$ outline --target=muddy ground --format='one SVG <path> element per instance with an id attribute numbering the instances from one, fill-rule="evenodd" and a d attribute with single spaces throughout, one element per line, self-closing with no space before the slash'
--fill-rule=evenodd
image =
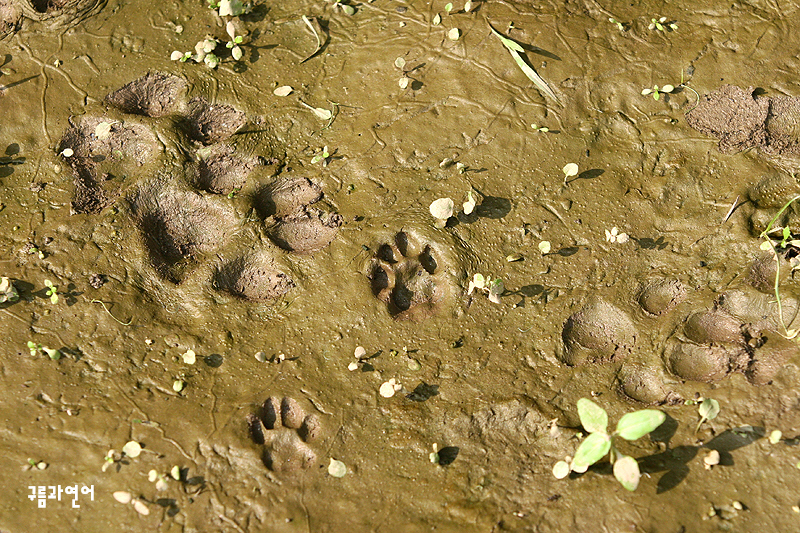
<path id="1" fill-rule="evenodd" d="M 329 2 L 258 2 L 251 14 L 222 18 L 203 1 L 0 0 L 0 106 L 0 217 L 1 275 L 11 279 L 21 298 L 0 304 L 2 403 L 0 531 L 538 531 L 790 531 L 798 528 L 798 369 L 796 341 L 785 339 L 798 309 L 792 246 L 780 251 L 782 325 L 774 292 L 777 262 L 758 237 L 781 207 L 798 194 L 799 86 L 797 3 L 716 1 L 711 3 L 475 2 L 471 5 L 380 0 L 352 3 L 354 15 Z M 552 466 L 580 443 L 576 401 L 590 396 L 616 420 L 624 413 L 650 406 L 669 415 L 656 433 L 620 448 L 637 459 L 644 475 L 635 493 L 621 488 L 606 463 L 557 481 Z M 549 85 L 558 101 L 536 89 L 488 25 L 523 45 L 523 55 Z M 222 41 L 219 67 L 170 60 L 171 53 L 191 51 L 208 35 Z M 48 499 L 43 509 L 28 498 L 31 486 L 94 486 L 94 497 Z M 466 287 L 474 274 L 502 278 L 505 288 L 498 305 Z M 442 229 L 427 208 L 445 196 L 454 199 L 457 211 Z M 698 427 L 698 397 L 718 399 L 720 416 Z M 239 62 L 224 45 L 228 20 L 243 37 Z M 775 224 L 796 229 L 798 213 L 792 205 Z M 470 189 L 479 204 L 470 215 L 460 211 Z M 120 456 L 128 441 L 142 443 L 138 457 Z M 676 89 L 656 98 L 641 91 L 670 84 Z M 343 478 L 330 475 L 331 458 L 347 466 Z M 705 469 L 703 460 L 714 449 L 721 464 Z M 114 492 L 128 492 L 138 505 L 118 503 Z M 580 173 L 565 180 L 565 164 L 576 163 Z M 62 352 L 54 361 L 38 345 Z M 44 280 L 57 287 L 54 304 Z M 393 397 L 378 393 L 387 381 Z"/>

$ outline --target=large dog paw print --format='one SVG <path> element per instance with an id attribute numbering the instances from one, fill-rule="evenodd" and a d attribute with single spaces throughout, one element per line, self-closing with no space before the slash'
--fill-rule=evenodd
<path id="1" fill-rule="evenodd" d="M 387 304 L 390 314 L 396 319 L 420 320 L 435 315 L 447 295 L 447 285 L 443 278 L 443 270 L 438 263 L 436 250 L 429 244 L 420 244 L 420 239 L 402 230 L 395 235 L 393 241 L 380 245 L 370 267 L 369 277 L 374 295 L 381 301 Z"/>
<path id="2" fill-rule="evenodd" d="M 248 421 L 251 437 L 256 444 L 263 446 L 262 460 L 269 470 L 281 473 L 288 473 L 308 468 L 316 462 L 317 456 L 309 444 L 317 439 L 321 432 L 321 425 L 316 415 L 306 413 L 296 400 L 289 397 L 282 398 L 270 397 L 264 403 L 258 413 L 248 417 Z"/>

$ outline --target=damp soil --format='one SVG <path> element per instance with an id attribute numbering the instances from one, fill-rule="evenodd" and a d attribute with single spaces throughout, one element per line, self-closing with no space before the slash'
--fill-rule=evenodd
<path id="1" fill-rule="evenodd" d="M 782 249 L 777 263 L 758 236 L 800 189 L 800 89 L 796 2 L 643 3 L 576 1 L 549 4 L 473 2 L 471 11 L 418 1 L 354 3 L 355 15 L 324 1 L 258 2 L 252 13 L 233 19 L 244 57 L 235 62 L 223 43 L 218 68 L 169 59 L 210 35 L 225 42 L 225 22 L 202 1 L 0 0 L 0 221 L 1 275 L 10 278 L 21 299 L 0 304 L 2 431 L 0 531 L 42 531 L 536 531 L 792 531 L 797 524 L 800 354 L 785 330 L 800 328 L 795 246 Z M 616 483 L 607 462 L 557 481 L 553 464 L 575 453 L 582 433 L 575 402 L 590 397 L 616 419 L 633 409 L 660 408 L 668 419 L 656 432 L 619 450 L 638 459 L 643 478 L 634 493 Z M 490 25 L 524 45 L 523 55 L 551 87 L 559 102 L 538 91 L 491 32 Z M 93 486 L 91 495 L 32 501 L 30 487 Z M 504 280 L 499 305 L 467 286 L 475 273 Z M 445 196 L 454 200 L 457 213 L 440 228 L 427 208 Z M 718 399 L 720 415 L 698 426 L 697 398 Z M 772 222 L 779 227 L 799 228 L 800 208 L 793 204 Z M 57 361 L 27 347 L 29 341 L 62 352 Z M 131 439 L 144 447 L 138 458 L 119 455 Z M 641 90 L 669 84 L 678 88 L 655 99 Z M 648 29 L 652 19 L 663 15 L 678 28 Z M 470 215 L 460 209 L 470 190 L 478 203 Z M 343 478 L 329 475 L 331 459 L 347 466 Z M 114 500 L 116 491 L 129 492 L 137 506 Z M 719 451 L 720 464 L 705 469 L 704 457 Z M 565 180 L 561 168 L 576 163 L 580 173 Z M 378 392 L 391 379 L 396 393 L 389 399 Z M 44 280 L 55 285 L 59 301 L 52 303 Z M 272 93 L 282 85 L 294 88 L 287 97 Z M 774 445 L 766 437 L 775 429 L 783 435 Z M 148 480 L 151 469 L 166 485 Z M 320 33 L 318 42 L 301 15 Z"/>

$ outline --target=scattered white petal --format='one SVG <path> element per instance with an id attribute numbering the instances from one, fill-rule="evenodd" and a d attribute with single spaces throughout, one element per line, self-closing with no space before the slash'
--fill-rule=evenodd
<path id="1" fill-rule="evenodd" d="M 719 451 L 715 450 L 711 450 L 703 459 L 704 464 L 706 469 L 710 469 L 713 465 L 718 465 L 720 461 L 720 455 Z"/>
<path id="2" fill-rule="evenodd" d="M 548 241 L 541 241 L 538 246 L 539 249 L 542 254 L 548 254 L 551 250 L 551 243 Z"/>
<path id="3" fill-rule="evenodd" d="M 280 97 L 284 97 L 287 96 L 293 92 L 293 88 L 292 87 L 287 85 L 288 86 L 283 86 L 276 88 L 273 92 L 273 94 Z"/>
<path id="4" fill-rule="evenodd" d="M 261 351 L 260 351 L 255 354 L 255 359 L 259 362 L 266 362 L 267 358 L 265 352 Z"/>
<path id="5" fill-rule="evenodd" d="M 156 483 L 156 490 L 161 491 L 163 491 L 167 489 L 168 485 L 165 479 L 161 478 L 160 477 Z"/>
<path id="6" fill-rule="evenodd" d="M 360 360 L 361 359 L 366 356 L 366 349 L 361 346 L 357 346 L 354 353 L 355 358 Z"/>
<path id="7" fill-rule="evenodd" d="M 457 28 L 451 28 L 453 29 L 449 30 L 447 35 L 449 39 L 453 41 L 457 41 L 460 37 L 460 30 Z"/>
<path id="8" fill-rule="evenodd" d="M 446 220 L 453 216 L 454 203 L 452 199 L 448 198 L 440 198 L 431 203 L 429 210 L 433 217 L 440 220 Z"/>
<path id="9" fill-rule="evenodd" d="M 570 164 L 565 165 L 563 169 L 563 171 L 565 175 L 565 177 L 570 177 L 575 176 L 578 174 L 579 168 L 577 164 L 573 163 L 568 163 Z"/>
<path id="10" fill-rule="evenodd" d="M 330 463 L 328 467 L 328 472 L 332 477 L 341 478 L 345 476 L 347 472 L 347 466 L 342 462 L 331 458 Z"/>
<path id="11" fill-rule="evenodd" d="M 184 363 L 191 365 L 195 364 L 196 360 L 196 354 L 192 349 L 188 349 L 182 356 Z"/>
<path id="12" fill-rule="evenodd" d="M 134 458 L 139 456 L 142 450 L 141 446 L 138 442 L 134 441 L 130 441 L 123 446 L 122 451 L 125 455 L 129 457 Z"/>
<path id="13" fill-rule="evenodd" d="M 74 153 L 73 149 L 69 148 L 65 148 L 61 153 L 62 156 L 66 158 L 72 157 L 74 154 Z"/>
<path id="14" fill-rule="evenodd" d="M 151 469 L 148 474 L 148 481 L 150 482 L 154 482 L 158 478 L 158 474 L 156 470 L 152 469 Z"/>
<path id="15" fill-rule="evenodd" d="M 133 506 L 136 511 L 140 514 L 144 516 L 145 516 L 149 515 L 150 511 L 146 505 L 143 501 L 137 499 L 133 501 Z"/>
<path id="16" fill-rule="evenodd" d="M 176 480 L 180 480 L 180 468 L 176 465 L 174 466 L 173 466 L 170 472 L 171 477 Z"/>
<path id="17" fill-rule="evenodd" d="M 397 387 L 396 380 L 393 378 L 388 381 L 383 383 L 380 387 L 379 392 L 382 397 L 389 398 L 393 397 L 398 389 L 397 390 L 396 385 Z"/>
<path id="18" fill-rule="evenodd" d="M 398 86 L 402 89 L 406 89 L 408 87 L 410 80 L 410 78 L 403 76 L 405 77 L 400 78 L 398 82 Z"/>
<path id="19" fill-rule="evenodd" d="M 354 362 L 351 362 L 348 366 L 348 370 L 350 371 L 354 371 L 358 369 L 358 363 Z"/>
<path id="20" fill-rule="evenodd" d="M 132 496 L 130 492 L 124 491 L 117 491 L 112 494 L 114 499 L 120 503 L 124 504 L 128 504 L 132 500 Z"/>

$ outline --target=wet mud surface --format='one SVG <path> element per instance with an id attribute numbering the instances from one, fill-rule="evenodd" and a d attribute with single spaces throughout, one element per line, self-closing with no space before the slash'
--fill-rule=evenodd
<path id="1" fill-rule="evenodd" d="M 475 2 L 472 6 L 382 1 L 338 5 L 317 2 L 259 3 L 248 15 L 221 17 L 200 0 L 180 3 L 79 0 L 0 0 L 0 241 L 2 270 L 20 296 L 0 303 L 2 399 L 1 531 L 493 531 L 792 531 L 797 521 L 800 358 L 792 331 L 800 326 L 796 272 L 800 207 L 784 205 L 800 193 L 800 67 L 793 29 L 799 6 L 764 2 L 654 5 L 639 4 Z M 607 462 L 557 481 L 552 465 L 576 451 L 581 430 L 575 402 L 584 396 L 608 409 L 611 420 L 646 406 L 665 411 L 668 420 L 650 436 L 620 447 L 645 473 L 636 493 L 618 485 Z M 547 82 L 559 102 L 536 89 L 488 26 L 523 44 L 525 58 Z M 47 499 L 45 509 L 29 498 L 30 486 L 94 486 L 94 497 Z M 218 40 L 219 67 L 172 59 L 210 36 Z M 499 305 L 467 286 L 476 274 L 504 280 Z M 439 198 L 452 198 L 456 212 L 441 228 L 428 209 Z M 718 399 L 720 415 L 700 425 L 695 398 Z M 240 61 L 226 48 L 228 20 L 242 37 Z M 778 260 L 759 235 L 771 225 L 778 248 Z M 141 443 L 141 455 L 125 457 L 120 451 L 129 440 Z M 643 95 L 643 89 L 669 84 L 674 91 Z M 678 28 L 648 26 L 663 15 Z M 706 469 L 704 457 L 718 451 L 720 463 Z M 468 215 L 462 207 L 470 191 L 477 204 Z M 576 163 L 580 172 L 565 179 L 565 164 Z M 127 491 L 135 505 L 111 496 Z"/>

